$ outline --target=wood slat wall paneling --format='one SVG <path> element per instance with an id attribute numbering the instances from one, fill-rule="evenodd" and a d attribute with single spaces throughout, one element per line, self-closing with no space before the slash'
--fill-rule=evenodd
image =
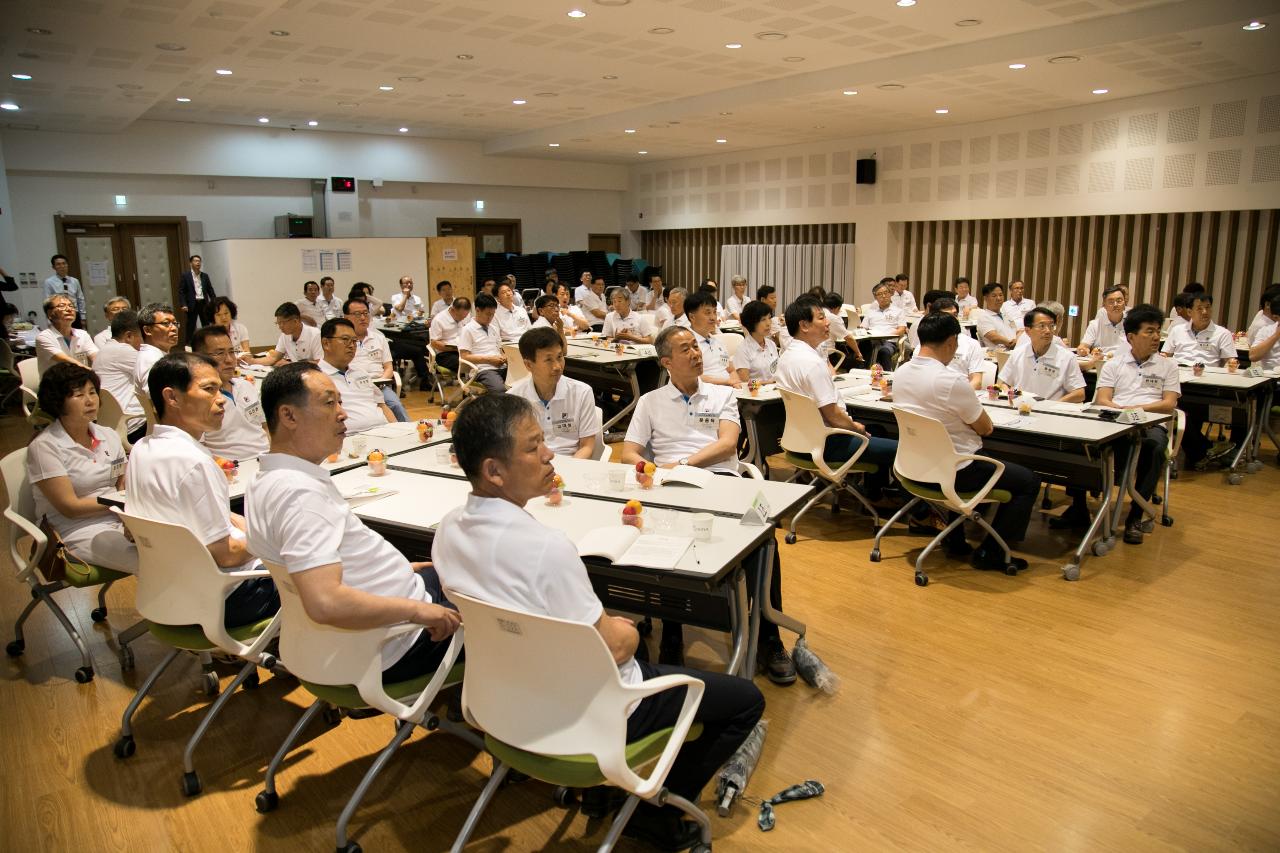
<path id="1" fill-rule="evenodd" d="M 1215 295 L 1215 321 L 1235 331 L 1248 325 L 1264 287 L 1280 279 L 1280 209 L 1264 210 L 1056 217 L 1030 219 L 919 221 L 901 223 L 902 270 L 912 277 L 913 288 L 921 293 L 936 287 L 949 289 L 956 276 L 968 275 L 977 291 L 989 280 L 1007 282 L 1015 276 L 1024 277 L 1031 298 L 1055 300 L 1080 306 L 1079 317 L 1066 319 L 1064 335 L 1077 341 L 1089 319 L 1096 314 L 1102 290 L 1118 281 L 1130 285 L 1132 302 L 1152 302 L 1167 310 L 1174 296 L 1187 282 L 1200 281 Z"/>

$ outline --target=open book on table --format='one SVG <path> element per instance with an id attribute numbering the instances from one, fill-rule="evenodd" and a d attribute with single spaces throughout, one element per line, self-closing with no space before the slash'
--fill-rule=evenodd
<path id="1" fill-rule="evenodd" d="M 665 485 L 671 483 L 700 487 L 707 487 L 713 482 L 714 474 L 709 470 L 687 465 L 680 465 L 671 469 L 658 469 L 655 475 L 655 482 L 660 485 Z"/>
<path id="2" fill-rule="evenodd" d="M 659 569 L 674 569 L 692 542 L 692 538 L 661 535 L 642 535 L 640 530 L 634 527 L 620 524 L 616 526 L 597 528 L 589 531 L 577 545 L 580 556 L 602 556 L 617 564 Z"/>

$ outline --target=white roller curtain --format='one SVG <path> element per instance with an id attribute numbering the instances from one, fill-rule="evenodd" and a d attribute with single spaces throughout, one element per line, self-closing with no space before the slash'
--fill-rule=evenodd
<path id="1" fill-rule="evenodd" d="M 778 288 L 779 306 L 785 306 L 815 285 L 843 294 L 849 301 L 854 291 L 854 244 L 782 245 L 722 245 L 720 269 L 723 277 L 720 283 L 724 295 L 732 292 L 729 282 L 736 275 L 744 275 L 749 283 L 748 294 L 753 297 L 757 288 L 766 284 Z"/>

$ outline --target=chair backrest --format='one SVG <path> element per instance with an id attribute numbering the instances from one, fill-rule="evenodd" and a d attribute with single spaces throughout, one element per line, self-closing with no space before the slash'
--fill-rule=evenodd
<path id="1" fill-rule="evenodd" d="M 596 441 L 593 457 L 600 461 L 608 461 L 611 455 L 611 449 L 604 439 L 603 427 L 597 432 Z M 601 407 L 595 406 L 595 415 L 597 422 L 603 425 L 603 411 Z"/>
<path id="2" fill-rule="evenodd" d="M 0 371 L 15 373 L 15 361 L 12 349 L 6 340 L 0 339 Z"/>
<path id="3" fill-rule="evenodd" d="M 33 357 L 19 362 L 17 364 L 18 371 L 23 385 L 33 392 L 38 392 L 40 381 L 40 376 L 37 359 Z"/>
<path id="4" fill-rule="evenodd" d="M 16 568 L 19 580 L 25 579 L 39 561 L 47 541 L 38 528 L 34 508 L 33 487 L 29 482 L 26 468 L 27 448 L 23 447 L 10 453 L 0 459 L 0 474 L 3 478 L 9 506 L 3 511 L 8 523 L 8 541 L 10 553 Z M 27 549 L 18 549 L 18 542 L 24 536 L 31 536 L 37 544 L 36 553 L 30 554 Z"/>
<path id="5" fill-rule="evenodd" d="M 530 374 L 519 351 L 518 343 L 503 344 L 502 349 L 507 358 L 507 368 L 506 383 L 509 388 Z"/>
<path id="6" fill-rule="evenodd" d="M 816 456 L 821 454 L 829 431 L 814 400 L 807 396 L 790 391 L 778 385 L 778 390 L 783 400 L 785 413 L 785 424 L 783 434 L 780 440 L 781 447 L 788 452 Z"/>
<path id="7" fill-rule="evenodd" d="M 874 302 L 867 303 L 863 303 L 860 307 L 860 313 L 862 317 L 866 317 L 872 309 L 876 308 L 878 303 Z"/>
<path id="8" fill-rule="evenodd" d="M 954 482 L 957 453 L 949 433 L 939 420 L 908 411 L 895 405 L 893 411 L 899 427 L 898 449 L 893 469 L 908 479 L 919 482 L 940 483 Z"/>
<path id="9" fill-rule="evenodd" d="M 712 336 L 725 350 L 728 359 L 732 359 L 743 341 L 743 335 L 730 332 L 731 333 L 718 333 Z"/>
<path id="10" fill-rule="evenodd" d="M 997 367 L 997 376 L 999 375 L 999 371 L 1003 368 L 1008 359 L 1011 354 L 1009 350 L 998 349 L 998 350 L 988 350 L 988 358 L 994 361 Z"/>
<path id="11" fill-rule="evenodd" d="M 146 389 L 142 389 L 136 397 L 143 411 L 147 424 L 146 433 L 150 435 L 157 421 L 155 409 L 149 394 Z"/>
<path id="12" fill-rule="evenodd" d="M 111 392 L 104 387 L 99 390 L 99 412 L 96 420 L 101 426 L 114 431 L 118 434 L 126 450 L 132 449 L 127 439 L 128 430 L 127 425 L 128 420 L 119 403 Z"/>
<path id="13" fill-rule="evenodd" d="M 981 381 L 984 388 L 994 384 L 996 380 L 998 368 L 996 362 L 985 358 L 982 363 L 982 377 Z"/>

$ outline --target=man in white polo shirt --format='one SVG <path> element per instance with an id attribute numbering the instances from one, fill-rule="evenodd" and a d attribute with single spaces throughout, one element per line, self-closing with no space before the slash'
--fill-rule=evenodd
<path id="1" fill-rule="evenodd" d="M 106 327 L 92 337 L 95 346 L 100 349 L 112 338 L 111 321 L 117 314 L 124 310 L 131 309 L 131 305 L 128 299 L 122 296 L 117 296 L 108 300 L 103 307 L 106 323 Z"/>
<path id="2" fill-rule="evenodd" d="M 592 290 L 592 274 L 588 271 L 584 271 L 580 277 L 580 283 L 574 290 L 573 294 L 574 298 L 574 302 L 581 306 L 584 300 L 587 299 Z"/>
<path id="3" fill-rule="evenodd" d="M 1009 298 L 1001 305 L 1001 314 L 1015 329 L 1024 327 L 1024 316 L 1036 305 L 1035 301 L 1024 296 L 1025 286 L 1021 279 L 1012 279 L 1009 284 Z"/>
<path id="4" fill-rule="evenodd" d="M 436 286 L 437 299 L 432 303 L 429 315 L 432 320 L 437 314 L 448 309 L 451 305 L 453 301 L 453 290 L 451 282 L 447 280 L 441 280 Z"/>
<path id="5" fill-rule="evenodd" d="M 324 319 L 330 319 L 341 316 L 343 300 L 335 295 L 335 280 L 329 276 L 325 276 L 320 279 L 320 295 L 316 301 L 323 313 Z"/>
<path id="6" fill-rule="evenodd" d="M 302 321 L 306 326 L 318 328 L 326 320 L 324 306 L 319 303 L 320 287 L 317 281 L 311 280 L 304 283 L 304 298 L 294 303 L 298 306 Z"/>
<path id="7" fill-rule="evenodd" d="M 577 304 L 584 316 L 594 328 L 602 325 L 608 313 L 608 308 L 604 296 L 605 283 L 603 277 L 596 277 L 590 280 L 587 291 L 576 299 Z"/>
<path id="8" fill-rule="evenodd" d="M 198 439 L 205 433 L 218 430 L 223 424 L 226 399 L 221 393 L 221 380 L 214 364 L 205 356 L 179 351 L 162 357 L 148 372 L 148 392 L 159 420 L 151 433 L 134 445 L 126 472 L 126 513 L 179 525 L 191 530 L 208 550 L 219 567 L 228 571 L 257 568 L 257 561 L 245 542 L 245 518 L 230 511 L 227 477 Z M 279 599 L 269 578 L 254 578 L 241 583 L 228 594 L 224 606 L 224 624 L 229 628 L 252 624 L 273 615 L 279 608 Z"/>
<path id="9" fill-rule="evenodd" d="M 1056 342 L 1057 316 L 1045 307 L 1034 307 L 1025 314 L 1023 322 L 1026 329 L 1028 345 L 1016 347 L 1000 372 L 999 384 L 1007 389 L 1019 389 L 1043 399 L 1067 402 L 1080 402 L 1084 400 L 1086 384 L 1075 353 Z"/>
<path id="10" fill-rule="evenodd" d="M 1096 356 L 1099 350 L 1102 354 L 1110 353 L 1114 356 L 1119 354 L 1127 344 L 1127 338 L 1124 331 L 1124 321 L 1126 298 L 1123 288 L 1115 285 L 1104 289 L 1102 300 L 1102 310 L 1087 326 L 1081 342 L 1077 349 L 1077 354 L 1083 356 L 1092 354 Z"/>
<path id="11" fill-rule="evenodd" d="M 320 341 L 320 332 L 318 328 L 304 325 L 299 308 L 295 303 L 287 302 L 282 304 L 275 310 L 275 322 L 281 333 L 276 344 L 272 349 L 260 356 L 251 356 L 246 359 L 252 362 L 269 366 L 275 366 L 283 360 L 291 362 L 307 361 L 318 362 L 322 356 Z"/>
<path id="12" fill-rule="evenodd" d="M 344 317 L 325 321 L 320 331 L 323 357 L 318 366 L 339 390 L 343 407 L 347 414 L 346 428 L 352 432 L 361 432 L 394 421 L 394 416 L 383 401 L 380 392 L 373 383 L 373 377 L 351 364 L 356 351 L 357 337 L 352 323 Z"/>
<path id="13" fill-rule="evenodd" d="M 687 328 L 691 327 L 687 316 L 684 311 L 684 304 L 687 293 L 684 288 L 672 287 L 667 289 L 663 303 L 657 307 L 654 316 L 654 332 L 660 332 L 668 326 L 673 324 Z"/>
<path id="14" fill-rule="evenodd" d="M 1000 313 L 1004 300 L 1003 286 L 996 282 L 988 282 L 981 290 L 983 307 L 970 311 L 970 319 L 974 320 L 976 336 L 980 344 L 990 351 L 998 351 L 1011 349 L 1015 346 L 1019 327 L 1012 326 L 1008 319 Z"/>
<path id="15" fill-rule="evenodd" d="M 462 330 L 469 321 L 472 309 L 471 300 L 466 297 L 456 297 L 450 307 L 436 315 L 432 320 L 429 332 L 429 344 L 433 351 L 436 363 L 446 369 L 456 373 L 458 366 L 458 343 Z"/>
<path id="16" fill-rule="evenodd" d="M 839 292 L 829 292 L 822 299 L 824 313 L 828 324 L 828 339 L 818 348 L 823 357 L 836 350 L 838 344 L 844 344 L 851 356 L 855 365 L 862 367 L 865 363 L 856 338 L 849 330 L 844 319 L 844 298 Z M 854 314 L 855 321 L 860 319 Z"/>
<path id="17" fill-rule="evenodd" d="M 562 313 L 559 299 L 556 295 L 544 294 L 537 298 L 535 305 L 535 317 L 530 329 L 547 328 L 551 329 L 561 336 L 565 336 L 565 318 Z M 562 284 L 556 282 L 555 287 L 559 289 L 564 288 Z"/>
<path id="18" fill-rule="evenodd" d="M 496 299 L 485 294 L 478 294 L 475 300 L 474 319 L 463 328 L 458 339 L 458 349 L 460 357 L 476 365 L 475 381 L 479 382 L 489 392 L 505 392 L 506 358 L 501 347 L 500 333 L 494 318 L 497 307 Z"/>
<path id="19" fill-rule="evenodd" d="M 191 350 L 215 361 L 222 385 L 220 390 L 226 401 L 222 426 L 217 430 L 205 432 L 200 442 L 217 456 L 238 461 L 254 459 L 266 452 L 268 444 L 257 384 L 237 375 L 236 351 L 225 328 L 220 325 L 202 326 L 192 335 Z"/>
<path id="20" fill-rule="evenodd" d="M 874 336 L 890 336 L 868 339 L 868 350 L 864 354 L 866 361 L 878 363 L 885 371 L 893 370 L 893 361 L 898 349 L 898 338 L 906 332 L 906 310 L 893 302 L 894 290 L 890 284 L 881 281 L 873 289 L 873 296 L 876 304 L 870 307 L 860 324 Z"/>
<path id="21" fill-rule="evenodd" d="M 440 523 L 432 547 L 432 559 L 446 590 L 505 607 L 594 626 L 615 661 L 623 684 L 634 686 L 663 674 L 688 673 L 702 680 L 706 688 L 694 718 L 703 725 L 702 735 L 681 748 L 665 780 L 668 791 L 691 802 L 698 802 L 704 787 L 749 734 L 764 709 L 764 699 L 751 681 L 721 673 L 707 673 L 651 664 L 634 658 L 641 641 L 632 620 L 607 614 L 593 589 L 587 570 L 570 538 L 537 522 L 524 508 L 528 502 L 548 493 L 554 483 L 554 456 L 542 440 L 541 430 L 528 401 L 510 394 L 481 396 L 460 410 L 453 434 L 458 461 L 473 488 L 464 506 L 451 510 Z M 697 841 L 696 828 L 682 821 L 679 810 L 642 804 L 622 832 L 638 837 L 663 850 L 684 850 Z M 627 742 L 672 725 L 684 700 L 683 690 L 673 690 L 640 700 L 627 716 Z"/>
<path id="22" fill-rule="evenodd" d="M 741 388 L 742 382 L 736 371 L 729 370 L 729 357 L 727 351 L 714 336 L 718 333 L 717 316 L 717 304 L 713 294 L 700 290 L 687 296 L 684 301 L 684 310 L 701 354 L 703 381 L 713 385 L 721 385 Z"/>
<path id="23" fill-rule="evenodd" d="M 1250 345 L 1249 356 L 1251 364 L 1257 364 L 1265 370 L 1273 370 L 1280 367 L 1280 295 L 1275 295 L 1263 303 L 1261 310 L 1265 321 L 1257 325 L 1249 340 Z"/>
<path id="24" fill-rule="evenodd" d="M 498 306 L 495 312 L 495 320 L 502 342 L 509 343 L 518 341 L 520 337 L 530 326 L 530 320 L 522 300 L 518 301 L 514 290 L 507 282 L 498 286 L 497 293 Z"/>
<path id="25" fill-rule="evenodd" d="M 626 288 L 615 288 L 610 295 L 613 310 L 606 316 L 602 332 L 604 337 L 630 343 L 651 344 L 653 340 L 646 320 L 642 314 L 632 309 L 630 298 Z"/>
<path id="26" fill-rule="evenodd" d="M 1094 401 L 1099 406 L 1122 408 L 1139 408 L 1145 411 L 1163 414 L 1173 414 L 1180 396 L 1179 371 L 1174 361 L 1156 356 L 1164 314 L 1153 305 L 1138 305 L 1131 309 L 1123 320 L 1128 348 L 1103 365 L 1099 375 Z M 1164 426 L 1148 426 L 1143 429 L 1135 475 L 1134 489 L 1149 501 L 1153 493 L 1163 464 L 1169 436 Z M 1131 503 L 1123 537 L 1127 544 L 1142 544 L 1144 536 L 1140 525 L 1143 514 L 1140 506 Z M 1117 454 L 1115 462 L 1118 473 L 1129 464 L 1128 445 Z"/>
<path id="27" fill-rule="evenodd" d="M 376 379 L 388 380 L 380 389 L 384 402 L 399 422 L 407 422 L 408 416 L 397 395 L 393 381 L 394 365 L 389 344 L 384 335 L 370 325 L 370 312 L 367 302 L 362 299 L 348 299 L 341 306 L 342 316 L 352 323 L 357 337 L 356 353 L 350 364 Z"/>
<path id="28" fill-rule="evenodd" d="M 630 306 L 633 311 L 643 311 L 649 308 L 652 298 L 650 291 L 640 283 L 639 277 L 634 274 L 629 274 L 624 285 L 630 302 Z"/>
<path id="29" fill-rule="evenodd" d="M 949 434 L 957 454 L 976 454 L 982 450 L 982 437 L 991 434 L 994 427 L 972 387 L 963 377 L 945 366 L 954 358 L 958 338 L 963 332 L 957 319 L 947 314 L 935 313 L 922 318 L 918 326 L 921 348 L 917 355 L 894 373 L 893 397 L 895 404 L 908 411 L 941 421 Z M 999 504 L 992 527 L 1011 545 L 1024 539 L 1040 484 L 1038 478 L 1026 467 L 1007 461 L 1004 470 L 994 487 L 1011 493 L 1011 501 Z M 991 536 L 972 552 L 972 565 L 981 570 L 1005 570 L 1007 565 L 1019 570 L 1027 568 L 1027 561 L 1011 555 L 1007 564 L 1002 551 Z M 967 460 L 956 470 L 955 487 L 961 492 L 974 490 L 986 483 L 995 468 L 990 462 Z M 958 525 L 943 544 L 948 555 L 961 556 L 970 550 L 964 536 L 963 525 Z"/>
<path id="30" fill-rule="evenodd" d="M 424 626 L 424 630 L 394 637 L 381 647 L 381 660 L 384 683 L 407 681 L 435 671 L 446 653 L 449 638 L 459 627 L 458 613 L 446 602 L 430 563 L 411 564 L 396 548 L 360 522 L 319 463 L 342 448 L 345 416 L 336 387 L 316 366 L 306 362 L 280 367 L 263 381 L 262 400 L 271 440 L 271 451 L 260 459 L 260 469 L 246 489 L 245 501 L 249 547 L 264 559 L 285 567 L 309 617 L 318 623 L 347 630 L 362 630 L 408 622 Z"/>
<path id="31" fill-rule="evenodd" d="M 139 314 L 139 326 L 142 339 L 136 363 L 134 380 L 139 394 L 144 395 L 148 393 L 148 375 L 152 366 L 177 346 L 179 325 L 171 306 L 164 304 L 150 303 Z"/>
<path id="32" fill-rule="evenodd" d="M 1212 321 L 1212 295 L 1208 293 L 1194 293 L 1189 322 L 1170 329 L 1161 351 L 1172 356 L 1177 361 L 1188 364 L 1202 363 L 1208 366 L 1223 366 L 1227 360 L 1237 357 L 1233 337 L 1230 331 Z"/>
<path id="33" fill-rule="evenodd" d="M 533 406 L 542 429 L 545 443 L 556 454 L 588 459 L 593 457 L 596 441 L 601 431 L 601 417 L 595 406 L 593 390 L 586 383 L 564 376 L 565 344 L 557 329 L 540 326 L 525 333 L 519 341 L 520 354 L 530 374 L 512 386 L 508 392 L 528 400 Z M 541 299 L 555 299 L 544 295 Z"/>
<path id="34" fill-rule="evenodd" d="M 969 279 L 964 276 L 959 276 L 955 281 L 953 288 L 954 298 L 959 309 L 962 315 L 967 316 L 969 312 L 978 307 L 977 299 L 973 296 Z"/>
<path id="35" fill-rule="evenodd" d="M 390 316 L 394 322 L 405 323 L 421 319 L 424 313 L 424 307 L 421 298 L 413 292 L 414 282 L 411 276 L 402 276 L 399 280 L 400 293 L 392 296 Z"/>
<path id="36" fill-rule="evenodd" d="M 78 364 L 85 367 L 91 367 L 98 350 L 89 334 L 83 330 L 73 327 L 76 317 L 74 301 L 66 295 L 58 294 L 44 299 L 43 308 L 50 326 L 36 334 L 35 345 L 39 372 L 43 373 L 54 363 L 60 361 Z"/>
<path id="37" fill-rule="evenodd" d="M 892 289 L 892 304 L 902 309 L 905 315 L 917 313 L 918 309 L 914 296 L 910 290 L 909 276 L 905 273 L 901 273 L 891 279 L 885 278 L 885 283 L 890 285 Z"/>
<path id="38" fill-rule="evenodd" d="M 95 359 L 93 369 L 98 376 L 103 390 L 108 391 L 120 406 L 123 413 L 130 416 L 127 426 L 129 444 L 136 443 L 146 432 L 146 423 L 142 406 L 138 399 L 138 387 L 136 383 L 136 371 L 139 352 L 142 342 L 137 313 L 129 309 L 115 313 L 109 330 L 112 334 L 104 343 Z"/>

